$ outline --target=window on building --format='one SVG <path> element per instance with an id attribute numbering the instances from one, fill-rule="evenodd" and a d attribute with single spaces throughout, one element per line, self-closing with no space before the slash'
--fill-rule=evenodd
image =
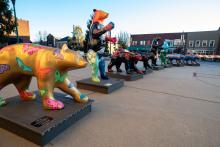
<path id="1" fill-rule="evenodd" d="M 189 43 L 189 47 L 193 47 L 194 45 L 194 41 L 190 40 Z"/>
<path id="2" fill-rule="evenodd" d="M 215 45 L 215 40 L 210 40 L 209 43 L 209 47 L 214 47 Z"/>
<path id="3" fill-rule="evenodd" d="M 202 43 L 202 47 L 207 47 L 208 41 L 207 40 L 203 40 Z"/>
<path id="4" fill-rule="evenodd" d="M 149 40 L 147 40 L 147 45 L 151 45 L 151 41 Z"/>
<path id="5" fill-rule="evenodd" d="M 137 41 L 133 41 L 132 44 L 133 45 L 137 45 Z"/>
<path id="6" fill-rule="evenodd" d="M 181 41 L 182 43 L 181 39 L 175 39 L 174 42 L 174 46 L 178 46 L 181 45 Z"/>
<path id="7" fill-rule="evenodd" d="M 140 45 L 145 45 L 146 42 L 144 41 L 140 41 Z"/>
<path id="8" fill-rule="evenodd" d="M 200 47 L 200 40 L 196 40 L 195 45 L 195 47 Z"/>
<path id="9" fill-rule="evenodd" d="M 173 47 L 174 43 L 173 40 L 170 40 L 170 47 Z"/>

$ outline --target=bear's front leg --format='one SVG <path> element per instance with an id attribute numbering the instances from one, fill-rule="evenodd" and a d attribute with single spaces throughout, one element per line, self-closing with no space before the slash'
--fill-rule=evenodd
<path id="1" fill-rule="evenodd" d="M 57 84 L 57 87 L 64 92 L 70 95 L 78 102 L 83 103 L 88 102 L 89 98 L 88 100 L 88 96 L 85 96 L 87 95 L 81 93 L 74 85 L 73 82 L 72 84 L 68 78 L 64 78 L 66 79 L 62 82 Z"/>
<path id="2" fill-rule="evenodd" d="M 5 105 L 6 103 L 3 97 L 0 96 L 0 107 Z"/>
<path id="3" fill-rule="evenodd" d="M 42 98 L 43 106 L 45 109 L 54 110 L 59 110 L 64 108 L 64 104 L 62 102 L 55 99 L 53 94 L 54 86 L 54 80 L 52 78 L 48 80 L 47 78 L 47 80 L 43 80 L 38 78 L 38 86 L 40 95 Z"/>

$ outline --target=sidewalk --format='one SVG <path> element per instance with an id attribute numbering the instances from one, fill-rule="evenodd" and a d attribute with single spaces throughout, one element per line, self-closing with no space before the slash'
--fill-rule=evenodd
<path id="1" fill-rule="evenodd" d="M 80 120 L 75 124 L 49 143 L 47 147 L 100 147 L 220 147 L 220 63 L 203 62 L 200 67 L 192 67 L 188 66 L 182 67 L 174 67 L 154 72 L 137 81 L 130 82 L 126 82 L 124 87 L 108 95 L 82 90 L 95 100 L 92 112 L 84 118 Z M 0 128 L 0 147 L 21 147 L 26 146 L 28 147 L 37 146 L 32 143 Z M 73 71 L 70 74 L 72 81 L 89 77 L 90 69 L 88 66 L 87 68 Z M 9 97 L 17 95 L 15 88 L 11 85 L 1 91 L 1 96 L 5 97 Z M 32 79 L 31 90 L 37 90 L 36 79 Z M 193 77 L 193 72 L 198 72 L 197 77 Z"/>

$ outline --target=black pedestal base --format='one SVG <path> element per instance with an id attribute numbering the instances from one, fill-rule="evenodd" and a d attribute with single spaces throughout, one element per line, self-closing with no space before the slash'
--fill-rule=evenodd
<path id="1" fill-rule="evenodd" d="M 108 80 L 101 80 L 101 82 L 99 83 L 94 82 L 90 79 L 92 78 L 88 78 L 86 79 L 81 80 L 77 81 L 76 80 L 77 86 L 77 88 L 88 90 L 89 90 L 102 93 L 108 94 L 120 88 L 124 85 L 124 80 L 120 79 L 109 78 Z"/>
<path id="2" fill-rule="evenodd" d="M 168 68 L 172 67 L 172 64 L 167 64 L 163 66 L 165 67 L 163 68 Z"/>
<path id="3" fill-rule="evenodd" d="M 144 71 L 144 75 L 145 75 L 149 74 L 153 72 L 153 69 L 148 69 Z"/>
<path id="4" fill-rule="evenodd" d="M 113 78 L 122 79 L 126 81 L 132 81 L 143 78 L 143 75 L 135 73 L 135 72 L 130 73 L 132 74 L 128 74 L 125 72 L 120 72 L 122 73 L 116 72 L 108 72 L 106 73 L 109 77 Z"/>
<path id="5" fill-rule="evenodd" d="M 153 66 L 153 70 L 160 70 L 164 69 L 164 66 L 157 65 L 159 66 Z"/>
<path id="6" fill-rule="evenodd" d="M 172 66 L 179 67 L 183 67 L 185 65 L 183 64 L 179 64 L 173 63 Z"/>
<path id="7" fill-rule="evenodd" d="M 198 63 L 196 64 L 184 64 L 187 66 L 200 66 L 200 64 Z"/>
<path id="8" fill-rule="evenodd" d="M 0 127 L 5 129 L 31 141 L 36 144 L 42 146 L 46 144 L 54 138 L 61 133 L 67 128 L 86 115 L 91 111 L 92 99 L 87 103 L 83 104 L 74 102 L 74 100 L 69 98 L 65 98 L 65 95 L 60 93 L 55 93 L 56 99 L 61 101 L 65 104 L 65 108 L 61 110 L 51 111 L 53 110 L 44 110 L 42 106 L 41 99 L 37 95 L 37 99 L 32 101 L 22 101 L 19 96 L 7 99 L 7 103 L 4 107 L 0 107 Z"/>

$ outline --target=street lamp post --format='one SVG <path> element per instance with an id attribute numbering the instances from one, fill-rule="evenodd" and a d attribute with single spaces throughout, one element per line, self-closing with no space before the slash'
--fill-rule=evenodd
<path id="1" fill-rule="evenodd" d="M 17 43 L 19 43 L 18 29 L 17 24 L 18 26 L 17 21 L 16 13 L 15 6 L 15 1 L 17 0 L 11 0 L 11 1 L 13 5 L 14 14 L 16 26 L 15 29 L 16 27 L 16 33 Z"/>

